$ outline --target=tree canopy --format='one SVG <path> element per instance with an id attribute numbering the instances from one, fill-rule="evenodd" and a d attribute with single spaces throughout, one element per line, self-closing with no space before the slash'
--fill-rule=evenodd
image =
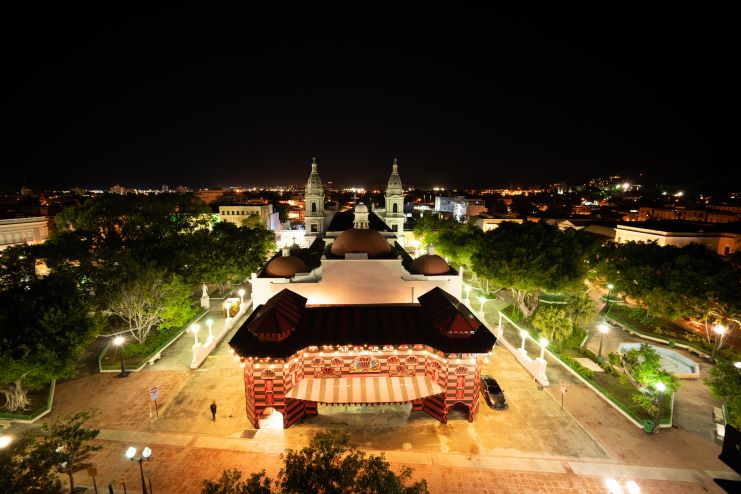
<path id="1" fill-rule="evenodd" d="M 225 471 L 220 479 L 216 482 L 204 480 L 202 493 L 207 494 L 266 494 L 272 492 L 287 494 L 302 494 L 308 492 L 323 494 L 374 494 L 380 492 L 392 494 L 423 494 L 428 492 L 425 480 L 409 484 L 413 470 L 404 467 L 399 475 L 393 472 L 383 456 L 367 455 L 357 449 L 347 434 L 334 431 L 317 432 L 308 446 L 299 450 L 288 449 L 281 456 L 284 464 L 275 483 L 262 472 L 253 474 L 246 482 L 240 482 L 241 473 L 237 471 Z"/>
<path id="2" fill-rule="evenodd" d="M 562 232 L 557 228 L 545 223 L 524 222 L 520 224 L 512 222 L 503 222 L 499 227 L 486 233 L 479 245 L 479 249 L 472 255 L 473 269 L 477 275 L 488 279 L 499 286 L 509 287 L 512 291 L 518 308 L 525 318 L 529 318 L 537 308 L 539 293 L 545 291 L 557 292 L 581 288 L 586 272 L 586 265 L 581 243 L 572 231 Z"/>
<path id="3" fill-rule="evenodd" d="M 483 236 L 483 231 L 470 224 L 463 224 L 453 220 L 449 220 L 433 216 L 425 216 L 418 221 L 414 227 L 415 236 L 423 239 L 424 244 L 431 244 L 454 265 L 470 268 L 471 264 L 471 259 L 478 246 L 478 243 Z"/>
<path id="4" fill-rule="evenodd" d="M 44 279 L 32 279 L 27 288 L 15 287 L 0 292 L 0 362 L 0 387 L 7 400 L 6 407 L 12 410 L 25 409 L 29 404 L 27 397 L 28 390 L 38 388 L 53 380 L 74 375 L 77 361 L 84 348 L 96 336 L 101 322 L 88 314 L 89 306 L 83 299 L 74 282 L 65 276 L 53 274 Z"/>

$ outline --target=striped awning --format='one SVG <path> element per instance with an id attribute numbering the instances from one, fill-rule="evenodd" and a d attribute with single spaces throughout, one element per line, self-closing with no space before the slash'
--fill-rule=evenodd
<path id="1" fill-rule="evenodd" d="M 321 403 L 358 404 L 375 403 L 402 403 L 445 392 L 443 387 L 422 376 L 411 376 L 409 377 L 360 377 L 338 378 L 305 378 L 285 394 L 286 397 Z"/>

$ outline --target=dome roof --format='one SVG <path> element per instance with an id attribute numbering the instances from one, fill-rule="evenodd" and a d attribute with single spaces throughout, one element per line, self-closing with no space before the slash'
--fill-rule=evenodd
<path id="1" fill-rule="evenodd" d="M 356 205 L 354 209 L 355 213 L 368 213 L 368 209 L 366 205 L 365 204 L 361 202 Z"/>
<path id="2" fill-rule="evenodd" d="M 265 269 L 267 276 L 287 278 L 295 276 L 296 273 L 300 273 L 308 271 L 306 264 L 300 259 L 294 256 L 283 256 L 275 258 L 268 263 Z"/>
<path id="3" fill-rule="evenodd" d="M 412 271 L 419 274 L 430 275 L 439 275 L 446 274 L 450 271 L 450 267 L 443 258 L 435 254 L 425 254 L 414 260 L 411 266 Z"/>
<path id="4" fill-rule="evenodd" d="M 347 253 L 367 253 L 369 258 L 377 257 L 381 257 L 391 252 L 391 247 L 384 237 L 378 231 L 371 229 L 361 229 L 351 228 L 340 234 L 331 246 L 331 253 L 335 255 L 342 256 Z"/>

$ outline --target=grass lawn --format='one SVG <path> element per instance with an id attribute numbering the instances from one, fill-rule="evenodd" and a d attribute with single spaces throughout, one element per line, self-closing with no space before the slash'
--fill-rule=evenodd
<path id="1" fill-rule="evenodd" d="M 644 334 L 661 338 L 673 340 L 684 343 L 690 343 L 696 346 L 712 352 L 712 347 L 706 348 L 707 344 L 704 336 L 677 325 L 671 321 L 660 317 L 647 317 L 642 309 L 619 305 L 615 306 L 611 305 L 608 315 L 613 318 L 630 326 Z"/>
<path id="2" fill-rule="evenodd" d="M 148 338 L 144 344 L 137 343 L 132 339 L 122 346 L 122 351 L 125 367 L 137 367 L 145 360 L 149 358 L 151 354 L 181 331 L 182 327 L 172 327 L 162 331 L 156 330 L 150 331 Z M 121 355 L 114 349 L 110 347 L 101 360 L 101 364 L 106 367 L 120 365 Z"/>

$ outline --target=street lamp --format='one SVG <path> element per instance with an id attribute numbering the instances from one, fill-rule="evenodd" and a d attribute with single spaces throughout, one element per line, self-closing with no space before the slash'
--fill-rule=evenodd
<path id="1" fill-rule="evenodd" d="M 142 463 L 144 460 L 149 461 L 151 454 L 151 450 L 149 447 L 145 447 L 142 452 L 141 456 L 137 457 L 136 456 L 137 449 L 133 447 L 129 447 L 125 452 L 125 456 L 131 461 L 138 461 L 140 468 L 141 479 L 142 485 L 142 493 L 147 494 L 147 490 L 143 472 L 143 468 Z"/>
<path id="2" fill-rule="evenodd" d="M 199 345 L 198 334 L 200 328 L 198 324 L 194 323 L 195 324 L 192 324 L 190 328 L 193 335 L 194 335 L 195 345 Z"/>
<path id="3" fill-rule="evenodd" d="M 213 337 L 212 332 L 212 328 L 213 320 L 209 318 L 209 319 L 206 320 L 206 324 L 208 327 L 208 338 L 210 341 Z"/>
<path id="4" fill-rule="evenodd" d="M 0 435 L 0 449 L 3 449 L 7 447 L 12 441 L 12 436 L 8 435 Z"/>
<path id="5" fill-rule="evenodd" d="M 464 285 L 464 287 L 466 298 L 467 303 L 469 300 L 469 296 L 471 287 L 468 285 Z"/>
<path id="6" fill-rule="evenodd" d="M 614 289 L 614 285 L 610 283 L 607 284 L 608 292 L 605 309 L 605 313 L 609 312 L 609 307 L 611 295 L 612 290 Z"/>
<path id="7" fill-rule="evenodd" d="M 484 304 L 486 300 L 486 297 L 482 296 L 477 296 L 478 300 L 480 303 L 480 311 L 483 317 L 484 313 Z"/>
<path id="8" fill-rule="evenodd" d="M 741 361 L 738 361 L 734 362 L 734 367 L 740 370 L 741 370 Z"/>
<path id="9" fill-rule="evenodd" d="M 240 289 L 238 290 L 238 294 L 240 297 L 240 305 L 242 305 L 244 304 L 244 300 L 243 299 L 245 294 L 245 290 L 244 289 Z"/>
<path id="10" fill-rule="evenodd" d="M 541 346 L 541 350 L 540 359 L 544 359 L 544 357 L 545 347 L 548 345 L 549 341 L 545 338 L 540 338 L 539 342 Z"/>
<path id="11" fill-rule="evenodd" d="M 655 384 L 657 391 L 662 392 L 666 391 L 666 385 L 662 382 L 660 381 Z"/>
<path id="12" fill-rule="evenodd" d="M 718 324 L 713 327 L 713 329 L 716 334 L 716 341 L 711 357 L 714 358 L 717 352 L 722 346 L 727 330 L 724 325 Z"/>
<path id="13" fill-rule="evenodd" d="M 231 302 L 227 302 L 229 301 L 225 302 L 224 301 L 223 307 L 226 313 L 226 318 L 228 321 L 231 317 L 230 310 L 231 306 Z"/>
<path id="14" fill-rule="evenodd" d="M 525 347 L 525 343 L 527 336 L 528 338 L 528 332 L 524 330 L 520 330 L 520 335 L 522 339 L 521 349 L 525 350 L 524 349 Z"/>
<path id="15" fill-rule="evenodd" d="M 604 335 L 609 331 L 609 327 L 604 323 L 602 323 L 598 325 L 598 329 L 601 334 L 601 336 L 598 354 L 598 359 L 601 358 L 602 349 L 603 345 Z"/>
<path id="16" fill-rule="evenodd" d="M 114 339 L 114 342 L 113 342 L 117 349 L 120 359 L 121 372 L 116 377 L 123 378 L 128 376 L 129 372 L 125 370 L 124 358 L 122 354 L 122 345 L 126 340 L 121 336 L 119 336 Z"/>

